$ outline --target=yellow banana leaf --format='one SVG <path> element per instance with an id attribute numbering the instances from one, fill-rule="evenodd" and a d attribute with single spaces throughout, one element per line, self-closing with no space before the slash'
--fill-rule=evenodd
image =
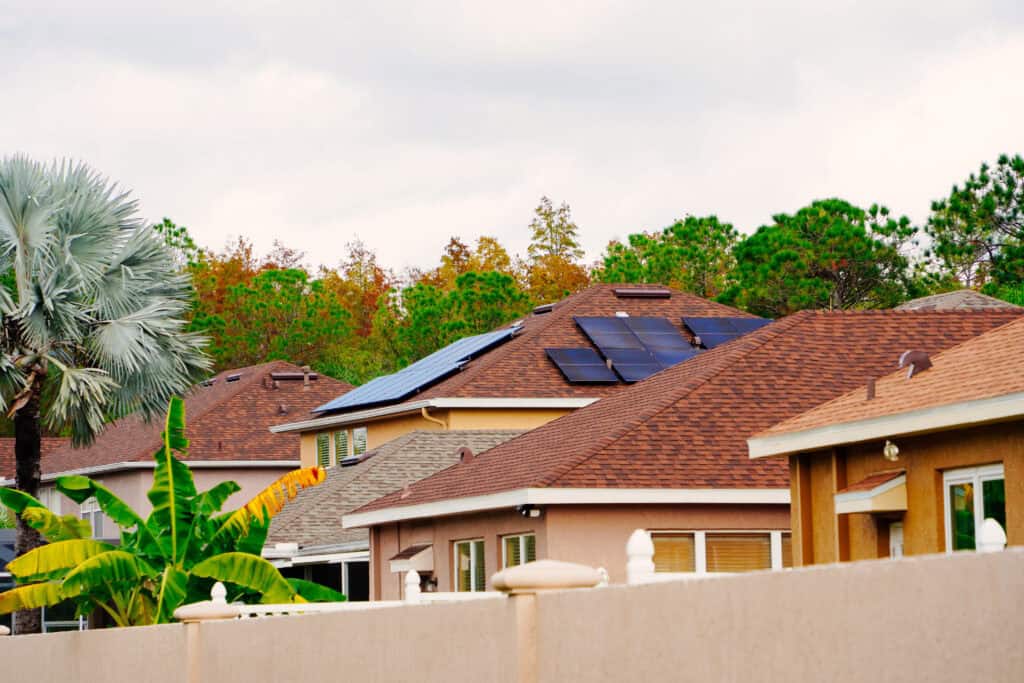
<path id="1" fill-rule="evenodd" d="M 20 610 L 51 606 L 59 603 L 64 599 L 60 584 L 56 582 L 41 583 L 19 586 L 0 594 L 0 614 L 5 614 Z"/>
<path id="2" fill-rule="evenodd" d="M 10 562 L 7 566 L 10 573 L 21 583 L 44 581 L 62 577 L 69 571 L 91 557 L 114 550 L 114 546 L 90 539 L 72 539 L 52 543 L 38 547 Z"/>
<path id="3" fill-rule="evenodd" d="M 326 479 L 326 473 L 323 468 L 315 466 L 295 470 L 284 475 L 263 490 L 242 507 L 231 514 L 214 536 L 219 536 L 223 533 L 233 533 L 241 536 L 248 532 L 252 520 L 263 522 L 280 512 L 288 501 L 294 499 L 300 489 L 318 485 Z"/>

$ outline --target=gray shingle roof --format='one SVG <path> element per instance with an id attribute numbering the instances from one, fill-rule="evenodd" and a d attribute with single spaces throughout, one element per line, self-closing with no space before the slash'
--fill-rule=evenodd
<path id="1" fill-rule="evenodd" d="M 1019 308 L 1013 304 L 969 289 L 962 289 L 953 291 L 919 298 L 908 301 L 896 307 L 899 310 L 960 310 L 1006 308 Z"/>
<path id="2" fill-rule="evenodd" d="M 273 519 L 266 543 L 295 542 L 302 548 L 344 544 L 367 540 L 368 532 L 364 529 L 342 529 L 341 516 L 379 497 L 393 492 L 457 463 L 459 448 L 466 447 L 478 454 L 523 433 L 519 430 L 422 430 L 408 433 L 370 451 L 370 456 L 358 464 L 346 467 L 334 466 L 327 468 L 327 479 L 318 486 L 305 489 Z"/>

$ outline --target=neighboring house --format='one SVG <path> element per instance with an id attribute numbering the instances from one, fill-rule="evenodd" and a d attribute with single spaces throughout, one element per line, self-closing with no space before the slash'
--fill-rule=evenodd
<path id="1" fill-rule="evenodd" d="M 799 565 L 974 549 L 984 520 L 995 519 L 1004 529 L 1009 545 L 1024 545 L 1024 320 L 1006 325 L 930 358 L 931 368 L 919 355 L 908 358 L 916 367 L 909 378 L 909 366 L 768 429 L 749 439 L 750 456 L 759 462 L 790 461 L 794 562 Z M 903 345 L 910 349 L 920 348 L 918 341 L 903 337 Z"/>
<path id="2" fill-rule="evenodd" d="M 1020 308 L 1013 304 L 978 292 L 970 289 L 961 289 L 953 291 L 919 298 L 908 301 L 898 306 L 896 310 L 989 310 L 995 308 Z"/>
<path id="3" fill-rule="evenodd" d="M 694 333 L 703 334 L 701 347 L 707 347 L 770 322 L 694 295 L 658 286 L 595 285 L 558 303 L 536 307 L 531 315 L 502 329 L 458 341 L 392 375 L 380 377 L 317 409 L 317 417 L 274 427 L 276 433 L 302 433 L 302 464 L 329 464 L 376 447 L 413 430 L 480 429 L 532 429 L 583 406 L 627 388 L 628 384 L 696 354 Z M 722 325 L 713 329 L 700 328 L 703 318 L 713 318 Z M 685 317 L 697 331 L 682 324 Z"/>
<path id="4" fill-rule="evenodd" d="M 234 480 L 243 488 L 226 502 L 225 510 L 238 507 L 281 475 L 298 467 L 299 438 L 292 434 L 272 434 L 268 428 L 286 418 L 307 416 L 311 409 L 351 388 L 345 383 L 313 373 L 281 360 L 224 372 L 199 384 L 185 398 L 187 430 L 190 446 L 186 461 L 192 467 L 197 488 L 203 490 L 225 480 Z M 66 440 L 57 448 L 45 448 L 41 458 L 42 482 L 38 498 L 52 510 L 61 514 L 77 514 L 92 521 L 95 535 L 100 538 L 117 538 L 118 530 L 91 499 L 80 506 L 56 492 L 52 482 L 62 474 L 83 474 L 101 482 L 145 516 L 151 507 L 146 494 L 151 486 L 155 452 L 161 447 L 163 423 L 159 418 L 147 423 L 138 416 L 129 416 L 107 426 L 90 447 L 74 448 Z M 5 480 L 0 480 L 2 486 L 13 486 L 13 467 Z"/>
<path id="5" fill-rule="evenodd" d="M 370 527 L 371 595 L 375 600 L 400 597 L 401 581 L 388 560 L 428 545 L 433 549 L 433 574 L 442 590 L 481 590 L 489 587 L 490 576 L 500 568 L 538 557 L 605 567 L 614 583 L 625 579 L 624 545 L 634 528 L 652 531 L 657 570 L 671 572 L 730 572 L 790 566 L 789 473 L 785 461 L 749 459 L 746 439 L 753 434 L 853 388 L 889 369 L 906 346 L 937 352 L 1024 315 L 1022 310 L 958 311 L 801 312 L 668 369 L 655 376 L 343 516 L 345 528 Z"/>
<path id="6" fill-rule="evenodd" d="M 369 600 L 368 535 L 366 529 L 343 529 L 341 522 L 342 514 L 435 473 L 458 462 L 467 448 L 472 453 L 489 449 L 522 433 L 515 430 L 416 430 L 361 455 L 327 468 L 327 479 L 318 486 L 302 490 L 272 521 L 264 554 L 287 576 L 311 580 L 343 592 L 352 600 Z M 433 577 L 426 570 L 421 577 L 426 591 L 434 589 Z M 413 558 L 421 564 L 427 557 Z"/>

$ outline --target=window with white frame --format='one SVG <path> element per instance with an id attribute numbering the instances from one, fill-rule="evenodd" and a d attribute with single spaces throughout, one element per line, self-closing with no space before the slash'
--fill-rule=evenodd
<path id="1" fill-rule="evenodd" d="M 61 514 L 61 496 L 55 487 L 47 487 L 38 489 L 38 498 L 49 511 L 57 515 Z"/>
<path id="2" fill-rule="evenodd" d="M 334 457 L 333 459 L 335 463 L 340 463 L 344 458 L 348 457 L 349 451 L 349 437 L 347 429 L 334 432 L 333 437 Z"/>
<path id="3" fill-rule="evenodd" d="M 89 521 L 92 529 L 92 537 L 98 539 L 104 538 L 104 515 L 98 503 L 95 498 L 89 498 L 80 505 L 79 513 L 81 519 Z"/>
<path id="4" fill-rule="evenodd" d="M 654 550 L 655 571 L 661 573 L 735 573 L 771 569 L 780 569 L 792 566 L 792 545 L 790 532 L 778 531 L 655 531 L 651 533 Z"/>
<path id="5" fill-rule="evenodd" d="M 484 553 L 484 541 L 478 539 L 458 542 L 454 543 L 454 587 L 456 592 L 477 592 L 484 591 L 486 587 L 486 575 Z"/>
<path id="6" fill-rule="evenodd" d="M 330 453 L 331 441 L 329 433 L 324 432 L 316 434 L 316 448 L 317 464 L 321 467 L 328 467 L 330 463 Z"/>
<path id="7" fill-rule="evenodd" d="M 985 466 L 950 470 L 943 473 L 945 510 L 946 546 L 948 552 L 975 549 L 977 536 L 985 519 L 992 518 L 1006 529 L 1005 490 L 1005 477 L 1003 464 Z"/>
<path id="8" fill-rule="evenodd" d="M 363 426 L 364 427 L 358 427 L 352 430 L 352 451 L 353 455 L 360 455 L 366 452 L 368 438 L 367 427 Z"/>
<path id="9" fill-rule="evenodd" d="M 536 541 L 535 534 L 523 534 L 511 535 L 502 537 L 503 567 L 511 567 L 520 565 L 536 560 Z"/>
<path id="10" fill-rule="evenodd" d="M 363 426 L 350 430 L 344 429 L 331 432 L 324 432 L 316 434 L 316 452 L 317 464 L 322 467 L 329 467 L 332 463 L 337 464 L 346 458 L 355 455 L 360 455 L 367 451 L 367 427 Z"/>

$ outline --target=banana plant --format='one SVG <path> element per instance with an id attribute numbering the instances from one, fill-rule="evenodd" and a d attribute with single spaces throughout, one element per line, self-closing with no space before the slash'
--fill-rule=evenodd
<path id="1" fill-rule="evenodd" d="M 118 627 L 172 622 L 176 607 L 206 599 L 215 581 L 228 585 L 231 598 L 280 603 L 346 599 L 343 595 L 322 586 L 284 578 L 277 569 L 260 555 L 271 519 L 300 489 L 322 483 L 326 473 L 319 467 L 298 469 L 281 477 L 236 511 L 221 513 L 222 505 L 241 488 L 233 481 L 224 481 L 203 492 L 197 491 L 190 468 L 174 454 L 187 455 L 184 401 L 172 397 L 165 419 L 162 447 L 156 452 L 153 483 L 148 496 L 153 508 L 145 519 L 103 484 L 79 475 L 58 477 L 55 488 L 78 504 L 92 498 L 121 531 L 118 546 L 93 539 L 90 524 L 72 515 L 57 516 L 35 498 L 15 489 L 0 489 L 0 502 L 37 530 L 50 542 L 11 561 L 7 566 L 19 585 L 0 594 L 0 614 L 54 605 L 66 601 L 74 602 L 80 615 L 101 609 Z"/>

